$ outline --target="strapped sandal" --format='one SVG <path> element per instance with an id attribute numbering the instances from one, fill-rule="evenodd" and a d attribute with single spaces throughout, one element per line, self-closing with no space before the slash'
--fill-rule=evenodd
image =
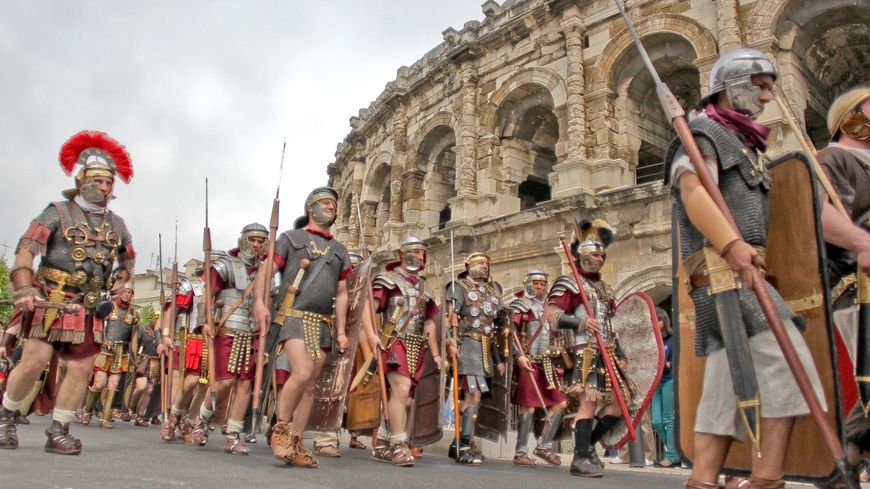
<path id="1" fill-rule="evenodd" d="M 53 420 L 51 425 L 44 431 L 48 438 L 45 447 L 45 452 L 67 455 L 76 455 L 80 454 L 82 447 L 81 441 L 69 434 L 69 423 L 62 423 Z"/>

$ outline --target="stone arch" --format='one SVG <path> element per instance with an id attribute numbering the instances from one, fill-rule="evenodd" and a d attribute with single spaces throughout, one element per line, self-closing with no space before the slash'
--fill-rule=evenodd
<path id="1" fill-rule="evenodd" d="M 614 292 L 617 299 L 624 297 L 632 292 L 658 290 L 664 293 L 672 288 L 673 283 L 672 268 L 670 264 L 665 264 L 644 269 L 633 274 L 621 282 L 615 287 Z M 659 303 L 667 297 L 658 297 L 653 296 L 654 302 Z"/>
<path id="2" fill-rule="evenodd" d="M 553 71 L 545 68 L 535 67 L 521 70 L 503 82 L 499 88 L 491 95 L 481 118 L 481 127 L 494 132 L 498 109 L 502 106 L 503 102 L 518 88 L 524 85 L 540 85 L 547 90 L 552 98 L 554 108 L 563 107 L 567 101 L 567 85 L 563 78 Z"/>
<path id="3" fill-rule="evenodd" d="M 404 187 L 407 199 L 406 221 L 414 221 L 427 230 L 437 226 L 442 227 L 453 217 L 448 201 L 456 195 L 456 152 L 457 136 L 453 126 L 446 124 L 452 119 L 443 117 L 436 121 L 430 121 L 421 137 L 415 140 L 416 144 L 412 148 L 412 159 L 408 162 Z"/>
<path id="4" fill-rule="evenodd" d="M 671 14 L 656 14 L 645 18 L 636 24 L 635 28 L 641 38 L 654 34 L 670 33 L 682 37 L 691 44 L 696 54 L 696 61 L 712 61 L 717 55 L 718 51 L 715 39 L 708 29 L 697 21 L 681 15 Z M 588 88 L 589 93 L 608 88 L 612 88 L 612 76 L 618 63 L 626 54 L 628 50 L 635 50 L 632 37 L 626 28 L 622 28 L 620 32 L 612 38 L 594 64 L 589 77 Z"/>
<path id="5" fill-rule="evenodd" d="M 408 148 L 415 150 L 420 147 L 425 137 L 434 129 L 439 126 L 447 126 L 452 129 L 455 134 L 458 134 L 459 123 L 452 112 L 440 111 L 427 119 L 424 125 L 411 136 Z M 406 167 L 406 171 L 410 169 Z"/>
<path id="6" fill-rule="evenodd" d="M 759 0 L 753 8 L 747 31 L 747 38 L 751 44 L 769 50 L 777 58 L 781 84 L 786 96 L 802 116 L 807 130 L 817 145 L 827 143 L 829 136 L 825 121 L 828 108 L 834 97 L 851 87 L 867 81 L 870 71 L 870 0 L 828 0 L 824 2 L 805 0 Z"/>
<path id="7" fill-rule="evenodd" d="M 368 229 L 372 228 L 379 231 L 387 222 L 389 218 L 389 208 L 392 200 L 391 189 L 391 167 L 389 159 L 377 160 L 370 166 L 363 184 L 362 194 L 359 199 L 364 222 L 364 228 Z"/>
<path id="8" fill-rule="evenodd" d="M 786 6 L 790 0 L 757 0 L 750 13 L 745 33 L 745 37 L 749 45 L 754 44 L 774 36 L 776 21 L 781 15 Z"/>

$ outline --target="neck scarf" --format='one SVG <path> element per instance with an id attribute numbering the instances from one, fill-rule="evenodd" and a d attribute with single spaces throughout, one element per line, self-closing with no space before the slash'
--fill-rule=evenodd
<path id="1" fill-rule="evenodd" d="M 736 111 L 723 108 L 714 103 L 706 105 L 704 110 L 705 114 L 712 119 L 726 128 L 737 134 L 740 138 L 749 148 L 754 149 L 763 153 L 767 148 L 767 139 L 770 132 L 770 128 L 758 123 L 751 117 Z"/>

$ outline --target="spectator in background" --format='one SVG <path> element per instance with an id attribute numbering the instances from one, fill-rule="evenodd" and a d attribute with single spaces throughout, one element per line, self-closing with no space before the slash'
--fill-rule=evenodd
<path id="1" fill-rule="evenodd" d="M 672 369 L 672 352 L 673 348 L 672 337 L 672 330 L 668 313 L 663 309 L 657 306 L 656 313 L 665 349 L 665 363 L 660 383 L 655 392 L 651 406 L 652 425 L 665 445 L 665 458 L 658 465 L 662 467 L 679 467 L 681 463 L 675 450 L 674 431 L 674 399 Z"/>

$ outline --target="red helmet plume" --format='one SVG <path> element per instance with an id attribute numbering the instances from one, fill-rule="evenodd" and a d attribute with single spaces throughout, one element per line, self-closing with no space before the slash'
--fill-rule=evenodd
<path id="1" fill-rule="evenodd" d="M 59 158 L 60 165 L 67 175 L 71 175 L 76 164 L 82 164 L 87 170 L 89 163 L 89 157 L 94 156 L 105 160 L 112 172 L 117 174 L 123 182 L 128 183 L 133 175 L 133 169 L 130 157 L 124 146 L 103 132 L 95 131 L 80 131 L 64 143 L 60 149 Z"/>

